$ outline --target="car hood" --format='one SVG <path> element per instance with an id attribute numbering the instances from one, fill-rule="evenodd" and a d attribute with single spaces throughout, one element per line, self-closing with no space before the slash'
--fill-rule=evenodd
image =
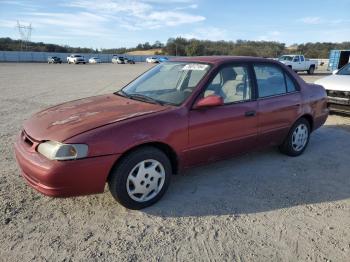
<path id="1" fill-rule="evenodd" d="M 49 108 L 35 114 L 29 119 L 24 122 L 24 130 L 29 136 L 38 141 L 47 140 L 52 140 L 61 142 L 76 135 L 98 127 L 132 118 L 165 110 L 170 107 L 133 100 L 116 95 L 115 94 L 97 96 L 73 101 Z"/>
<path id="2" fill-rule="evenodd" d="M 321 85 L 327 90 L 346 91 L 350 91 L 350 76 L 346 75 L 332 75 L 318 80 L 314 83 Z"/>

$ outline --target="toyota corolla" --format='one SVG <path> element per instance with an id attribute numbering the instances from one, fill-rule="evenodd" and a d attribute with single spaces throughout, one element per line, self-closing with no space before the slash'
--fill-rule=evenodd
<path id="1" fill-rule="evenodd" d="M 278 146 L 280 151 L 290 156 L 297 156 L 303 153 L 308 144 L 312 132 L 324 124 L 328 115 L 326 92 L 322 86 L 306 83 L 290 69 L 277 61 L 260 58 L 238 57 L 194 57 L 190 58 L 180 58 L 157 65 L 115 93 L 86 98 L 58 105 L 39 112 L 24 122 L 23 128 L 15 143 L 15 154 L 23 176 L 32 187 L 49 196 L 63 197 L 99 193 L 103 192 L 107 182 L 111 193 L 119 203 L 130 209 L 140 209 L 153 204 L 161 198 L 169 186 L 171 175 L 180 172 L 184 169 L 241 154 L 248 151 L 270 146 Z"/>

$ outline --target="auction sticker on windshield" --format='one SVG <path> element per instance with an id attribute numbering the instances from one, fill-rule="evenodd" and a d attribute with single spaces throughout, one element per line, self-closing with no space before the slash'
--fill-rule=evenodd
<path id="1" fill-rule="evenodd" d="M 202 64 L 189 64 L 185 65 L 182 69 L 183 70 L 194 70 L 203 71 L 207 69 L 208 67 L 208 65 Z"/>

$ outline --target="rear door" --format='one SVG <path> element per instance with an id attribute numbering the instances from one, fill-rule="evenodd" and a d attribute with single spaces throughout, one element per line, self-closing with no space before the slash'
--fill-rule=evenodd
<path id="1" fill-rule="evenodd" d="M 223 66 L 207 87 L 201 96 L 202 97 L 213 95 L 221 96 L 224 101 L 224 105 L 210 108 L 194 109 L 189 112 L 189 146 L 185 153 L 185 166 L 193 166 L 201 163 L 215 160 L 242 153 L 254 147 L 256 142 L 257 134 L 257 119 L 256 114 L 257 106 L 257 102 L 254 98 L 254 93 L 252 81 L 252 72 L 248 65 L 242 64 Z"/>
<path id="2" fill-rule="evenodd" d="M 260 63 L 253 66 L 256 79 L 258 98 L 258 123 L 259 127 L 258 132 L 258 142 L 259 146 L 277 145 L 281 144 L 285 138 L 294 122 L 301 113 L 301 98 L 300 89 L 290 74 L 277 64 L 267 63 Z"/>

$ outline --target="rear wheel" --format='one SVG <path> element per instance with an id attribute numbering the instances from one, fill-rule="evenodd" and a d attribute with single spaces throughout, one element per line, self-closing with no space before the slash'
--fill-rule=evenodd
<path id="1" fill-rule="evenodd" d="M 310 75 L 314 74 L 315 68 L 314 66 L 310 66 L 309 70 L 306 72 Z"/>
<path id="2" fill-rule="evenodd" d="M 167 189 L 170 182 L 171 170 L 171 164 L 169 159 L 163 152 L 156 148 L 152 147 L 143 147 L 127 155 L 112 169 L 108 183 L 110 192 L 117 201 L 125 207 L 131 209 L 141 209 L 151 205 L 158 201 L 163 196 Z"/>
<path id="3" fill-rule="evenodd" d="M 288 135 L 283 144 L 279 146 L 280 151 L 285 154 L 291 156 L 298 156 L 302 154 L 306 148 L 308 144 L 311 130 L 310 129 L 310 125 L 308 121 L 304 118 L 300 118 L 292 127 L 290 130 Z"/>

